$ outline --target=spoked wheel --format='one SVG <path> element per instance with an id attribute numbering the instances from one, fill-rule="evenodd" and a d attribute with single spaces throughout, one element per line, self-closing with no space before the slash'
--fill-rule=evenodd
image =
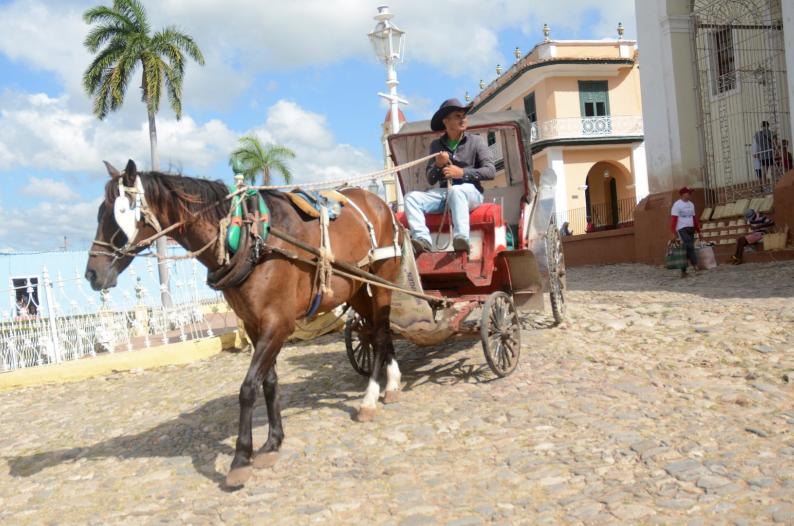
<path id="1" fill-rule="evenodd" d="M 546 241 L 546 253 L 548 264 L 550 287 L 550 298 L 552 313 L 556 324 L 562 323 L 565 318 L 565 299 L 564 297 L 566 285 L 566 273 L 564 257 L 561 237 L 555 221 L 552 221 L 547 234 Z"/>
<path id="2" fill-rule="evenodd" d="M 495 374 L 501 377 L 505 377 L 514 371 L 518 363 L 520 352 L 520 324 L 512 297 L 504 292 L 499 291 L 491 294 L 484 305 L 483 309 L 480 329 L 483 349 L 488 364 Z"/>
<path id="3" fill-rule="evenodd" d="M 359 314 L 355 313 L 349 317 L 345 325 L 344 335 L 347 353 L 348 358 L 354 370 L 363 376 L 370 377 L 374 362 L 374 347 L 372 344 L 372 332 L 368 323 Z"/>

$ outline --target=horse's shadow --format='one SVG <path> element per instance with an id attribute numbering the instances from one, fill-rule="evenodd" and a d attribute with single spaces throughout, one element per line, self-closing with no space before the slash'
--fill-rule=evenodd
<path id="1" fill-rule="evenodd" d="M 189 456 L 195 471 L 225 489 L 225 476 L 214 467 L 217 455 L 232 455 L 235 451 L 227 442 L 235 436 L 238 420 L 238 394 L 229 394 L 210 400 L 192 411 L 183 413 L 148 430 L 135 434 L 116 437 L 87 446 L 69 448 L 6 458 L 12 477 L 29 477 L 51 467 L 84 459 L 118 458 L 123 459 Z M 309 371 L 309 375 L 293 382 L 281 382 L 282 406 L 305 411 L 313 411 L 319 408 L 333 408 L 347 413 L 353 418 L 355 414 L 354 406 L 366 385 L 367 379 L 357 374 L 348 363 L 344 352 L 301 353 L 300 349 L 288 350 L 281 358 L 289 366 Z M 403 390 L 410 391 L 428 383 L 448 385 L 464 382 L 487 382 L 493 379 L 486 366 L 463 356 L 453 356 L 472 343 L 454 341 L 438 347 L 421 348 L 399 341 L 397 352 L 403 376 Z M 264 425 L 267 421 L 264 412 L 256 412 L 254 426 Z M 260 391 L 257 401 L 257 408 L 264 404 Z M 289 416 L 284 424 L 289 433 Z M 325 391 L 323 386 L 333 386 Z"/>

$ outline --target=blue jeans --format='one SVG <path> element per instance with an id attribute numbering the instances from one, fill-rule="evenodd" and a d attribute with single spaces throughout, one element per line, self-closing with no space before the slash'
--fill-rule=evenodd
<path id="1" fill-rule="evenodd" d="M 483 203 L 483 196 L 470 182 L 446 188 L 433 188 L 426 192 L 414 191 L 407 194 L 404 200 L 405 208 L 412 237 L 416 239 L 422 239 L 432 244 L 429 231 L 426 225 L 424 213 L 442 213 L 448 199 L 453 228 L 453 237 L 462 237 L 469 240 L 469 212 Z"/>

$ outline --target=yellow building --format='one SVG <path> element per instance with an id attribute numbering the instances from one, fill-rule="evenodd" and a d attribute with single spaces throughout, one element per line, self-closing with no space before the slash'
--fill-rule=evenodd
<path id="1" fill-rule="evenodd" d="M 623 26 L 618 27 L 619 38 L 611 40 L 552 40 L 548 27 L 544 26 L 545 39 L 524 56 L 516 49 L 517 62 L 503 73 L 497 65 L 498 78 L 486 86 L 481 82 L 481 91 L 474 99 L 472 113 L 512 110 L 525 111 L 531 123 L 531 145 L 536 182 L 542 169 L 551 167 L 558 177 L 556 202 L 558 225 L 567 222 L 575 235 L 585 233 L 587 223 L 591 221 L 595 231 L 632 224 L 635 205 L 649 192 L 645 157 L 637 41 L 622 39 Z"/>

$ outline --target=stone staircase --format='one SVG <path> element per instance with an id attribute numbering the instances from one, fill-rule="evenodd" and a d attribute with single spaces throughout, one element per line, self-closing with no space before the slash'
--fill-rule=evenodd
<path id="1" fill-rule="evenodd" d="M 718 263 L 723 264 L 730 262 L 730 256 L 734 254 L 736 239 L 740 236 L 750 233 L 750 227 L 745 220 L 744 215 L 747 210 L 752 209 L 774 218 L 773 198 L 772 194 L 751 199 L 740 199 L 735 202 L 704 209 L 700 217 L 701 223 L 701 232 L 705 242 L 714 245 L 714 250 Z M 789 247 L 773 250 L 764 250 L 763 245 L 759 244 L 744 252 L 744 262 L 758 262 L 794 259 L 794 248 Z"/>

